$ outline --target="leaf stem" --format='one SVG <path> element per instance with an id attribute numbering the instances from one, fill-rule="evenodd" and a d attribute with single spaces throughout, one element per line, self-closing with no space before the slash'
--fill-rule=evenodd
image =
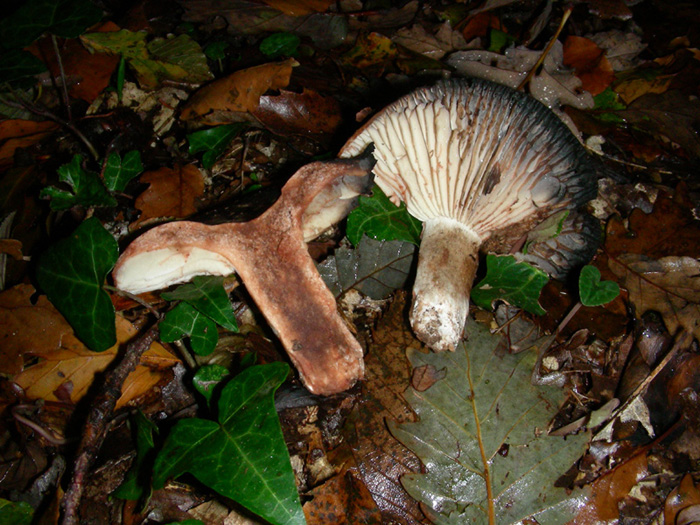
<path id="1" fill-rule="evenodd" d="M 67 88 L 67 80 L 64 69 L 60 52 L 58 45 L 56 36 L 52 33 L 51 40 L 59 69 L 61 80 L 61 90 L 66 110 L 67 120 L 72 122 L 72 113 L 69 96 Z"/>
<path id="2" fill-rule="evenodd" d="M 486 486 L 488 511 L 489 525 L 496 525 L 495 508 L 491 478 L 490 465 L 487 458 L 484 444 L 481 433 L 481 424 L 479 420 L 477 408 L 475 400 L 475 393 L 471 375 L 471 362 L 467 354 L 468 371 L 467 369 L 467 378 L 469 382 L 470 394 L 470 401 L 474 415 L 477 438 L 483 466 L 484 481 Z"/>

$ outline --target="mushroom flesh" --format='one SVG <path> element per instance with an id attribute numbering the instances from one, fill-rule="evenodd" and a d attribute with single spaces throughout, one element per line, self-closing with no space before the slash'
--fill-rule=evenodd
<path id="1" fill-rule="evenodd" d="M 380 111 L 349 140 L 340 152 L 341 158 L 356 155 L 372 142 L 375 147 L 375 183 L 396 203 L 405 202 L 409 213 L 424 222 L 410 317 L 412 328 L 419 338 L 434 350 L 454 350 L 462 337 L 469 306 L 469 295 L 477 268 L 479 249 L 505 251 L 528 231 L 549 216 L 565 208 L 575 208 L 594 196 L 596 175 L 594 165 L 583 148 L 563 123 L 546 107 L 523 93 L 487 81 L 455 79 L 415 91 Z"/>
<path id="2" fill-rule="evenodd" d="M 308 164 L 295 173 L 282 189 L 279 199 L 263 214 L 248 222 L 210 225 L 189 221 L 171 222 L 151 229 L 129 245 L 115 266 L 113 277 L 118 288 L 133 293 L 160 289 L 189 280 L 196 275 L 228 275 L 235 271 L 284 346 L 307 388 L 313 393 L 327 395 L 346 390 L 364 376 L 363 350 L 338 313 L 334 297 L 321 278 L 304 242 L 339 220 L 351 209 L 354 198 L 370 189 L 373 159 L 369 151 L 355 158 Z"/>

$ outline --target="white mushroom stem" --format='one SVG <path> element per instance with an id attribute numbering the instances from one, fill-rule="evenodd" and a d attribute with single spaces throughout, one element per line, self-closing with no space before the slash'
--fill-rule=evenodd
<path id="1" fill-rule="evenodd" d="M 469 308 L 469 298 L 472 285 L 478 265 L 478 257 L 481 240 L 475 232 L 454 219 L 440 217 L 424 222 L 416 279 L 413 289 L 413 303 L 410 315 L 411 325 L 418 338 L 433 349 L 438 351 L 453 350 L 461 340 Z"/>

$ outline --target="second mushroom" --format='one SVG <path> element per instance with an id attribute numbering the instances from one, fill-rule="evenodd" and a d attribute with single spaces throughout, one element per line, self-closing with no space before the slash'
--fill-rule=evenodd
<path id="1" fill-rule="evenodd" d="M 377 114 L 347 142 L 341 152 L 344 157 L 356 155 L 372 142 L 375 147 L 375 182 L 395 204 L 404 201 L 410 214 L 424 222 L 410 317 L 412 328 L 419 338 L 434 350 L 454 350 L 462 337 L 469 306 L 469 296 L 477 268 L 480 249 L 499 251 L 507 250 L 528 231 L 554 213 L 565 208 L 575 208 L 594 197 L 596 185 L 595 168 L 585 150 L 562 122 L 547 108 L 525 94 L 494 83 L 478 80 L 451 80 L 418 90 L 400 99 Z"/>
<path id="2" fill-rule="evenodd" d="M 133 293 L 160 289 L 189 280 L 198 274 L 227 275 L 235 271 L 281 341 L 308 389 L 313 393 L 327 395 L 346 390 L 364 376 L 363 350 L 338 313 L 334 297 L 321 278 L 307 249 L 306 242 L 343 218 L 353 206 L 357 196 L 367 192 L 371 183 L 370 170 L 374 162 L 369 152 L 356 158 L 311 163 L 298 170 L 282 189 L 281 197 L 265 212 L 252 221 L 211 226 L 191 221 L 177 221 L 155 227 L 133 241 L 121 256 L 113 272 L 115 283 L 120 289 Z"/>

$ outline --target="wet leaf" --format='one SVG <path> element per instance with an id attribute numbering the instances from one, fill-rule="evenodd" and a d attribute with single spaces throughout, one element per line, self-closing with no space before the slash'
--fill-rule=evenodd
<path id="1" fill-rule="evenodd" d="M 177 341 L 186 336 L 190 338 L 190 342 L 192 349 L 196 354 L 204 356 L 211 354 L 215 348 L 218 341 L 218 333 L 215 322 L 188 303 L 182 302 L 166 314 L 159 327 L 161 341 L 169 343 Z"/>
<path id="2" fill-rule="evenodd" d="M 83 222 L 69 238 L 59 241 L 41 255 L 37 267 L 37 281 L 50 300 L 69 322 L 73 328 L 78 338 L 94 351 L 104 351 L 116 342 L 115 323 L 115 310 L 108 293 L 102 289 L 107 273 L 112 269 L 118 257 L 118 246 L 112 235 L 107 232 L 97 218 L 90 218 Z"/>
<path id="3" fill-rule="evenodd" d="M 154 487 L 161 488 L 167 479 L 189 472 L 203 483 L 225 496 L 231 498 L 273 524 L 290 525 L 305 523 L 286 446 L 274 405 L 274 393 L 286 378 L 289 371 L 287 364 L 279 363 L 250 367 L 233 378 L 223 389 L 219 402 L 218 422 L 200 419 L 182 420 L 173 428 L 156 460 L 154 471 Z"/>
<path id="4" fill-rule="evenodd" d="M 319 267 L 319 272 L 327 285 L 336 298 L 353 288 L 358 290 L 373 299 L 386 299 L 394 291 L 404 286 L 413 265 L 415 246 L 411 243 L 399 241 L 377 241 L 364 236 L 357 247 L 353 249 L 342 247 L 336 250 L 334 255 L 326 259 Z"/>
<path id="5" fill-rule="evenodd" d="M 512 305 L 518 306 L 531 313 L 541 315 L 545 313 L 538 301 L 542 289 L 547 283 L 549 279 L 546 273 L 526 263 L 519 262 L 512 256 L 498 256 L 490 254 L 486 257 L 487 275 L 472 289 L 471 298 L 474 303 L 486 309 L 492 309 L 493 302 L 500 299 Z"/>
<path id="6" fill-rule="evenodd" d="M 381 525 L 385 523 L 367 487 L 358 479 L 356 474 L 348 470 L 337 475 L 308 493 L 314 499 L 304 504 L 304 510 L 308 525 L 321 525 L 361 523 L 365 525 Z"/>
<path id="7" fill-rule="evenodd" d="M 123 482 L 111 495 L 117 498 L 136 501 L 147 499 L 150 495 L 151 490 L 150 483 L 150 472 L 143 468 L 149 466 L 148 460 L 155 446 L 153 434 L 158 432 L 158 427 L 151 421 L 138 409 L 132 419 L 132 423 L 135 428 L 136 444 L 136 456 Z"/>
<path id="8" fill-rule="evenodd" d="M 564 438 L 547 436 L 548 423 L 565 394 L 560 389 L 535 387 L 529 382 L 536 355 L 528 352 L 500 357 L 493 353 L 500 339 L 479 325 L 468 320 L 469 339 L 454 352 L 424 353 L 410 348 L 407 353 L 413 368 L 427 365 L 446 370 L 446 377 L 421 393 L 411 388 L 404 394 L 420 420 L 416 422 L 390 426 L 393 434 L 420 457 L 426 469 L 425 474 L 410 474 L 403 477 L 402 482 L 407 491 L 425 506 L 431 519 L 436 523 L 485 523 L 491 519 L 496 523 L 510 523 L 536 519 L 540 524 L 565 522 L 585 501 L 585 496 L 577 491 L 569 496 L 564 488 L 556 488 L 554 483 L 582 453 L 589 437 L 585 434 Z"/>
<path id="9" fill-rule="evenodd" d="M 226 150 L 232 141 L 245 127 L 246 123 L 236 123 L 198 131 L 188 135 L 189 151 L 191 155 L 205 151 L 202 161 L 202 166 L 206 169 L 211 169 L 215 162 Z"/>
<path id="10" fill-rule="evenodd" d="M 355 46 L 343 55 L 343 61 L 350 66 L 369 73 L 381 74 L 398 56 L 398 51 L 395 44 L 387 37 L 378 33 L 371 33 L 359 37 Z"/>
<path id="11" fill-rule="evenodd" d="M 688 523 L 680 516 L 684 509 L 694 508 L 694 516 L 697 517 L 697 513 L 700 508 L 700 491 L 698 485 L 694 484 L 691 473 L 686 473 L 682 479 L 678 487 L 674 488 L 672 492 L 667 496 L 664 512 L 665 523 Z"/>
<path id="12" fill-rule="evenodd" d="M 108 157 L 103 176 L 106 188 L 110 191 L 117 192 L 123 192 L 129 181 L 136 177 L 143 172 L 143 167 L 139 150 L 133 150 L 125 154 L 123 161 L 119 153 L 113 153 Z"/>
<path id="13" fill-rule="evenodd" d="M 621 285 L 628 290 L 630 300 L 635 306 L 637 319 L 646 312 L 652 310 L 660 313 L 670 334 L 675 334 L 679 328 L 695 337 L 700 339 L 700 261 L 691 257 L 665 257 L 657 260 L 635 254 L 624 254 L 609 259 L 608 264 L 613 273 L 621 278 Z"/>
<path id="14" fill-rule="evenodd" d="M 117 201 L 108 192 L 97 174 L 82 169 L 82 156 L 75 155 L 71 163 L 62 165 L 58 170 L 59 180 L 71 187 L 72 191 L 68 191 L 52 186 L 44 188 L 40 195 L 51 199 L 50 205 L 52 210 L 64 210 L 76 205 L 88 206 L 102 206 L 109 207 L 117 205 Z"/>
<path id="15" fill-rule="evenodd" d="M 135 207 L 142 210 L 141 216 L 129 226 L 132 230 L 136 229 L 146 222 L 152 219 L 166 217 L 182 218 L 191 215 L 197 211 L 195 204 L 204 191 L 204 179 L 200 170 L 193 165 L 177 166 L 173 169 L 165 167 L 144 173 L 140 178 L 140 182 L 150 184 L 149 188 L 138 197 L 135 202 Z"/>
<path id="16" fill-rule="evenodd" d="M 579 292 L 581 303 L 585 306 L 598 306 L 609 303 L 619 295 L 620 291 L 618 284 L 611 281 L 601 281 L 601 273 L 595 266 L 587 265 L 582 268 L 579 278 Z"/>
<path id="17" fill-rule="evenodd" d="M 39 122 L 15 119 L 17 120 L 5 120 L 0 123 L 0 164 L 10 163 L 13 162 L 14 154 L 17 148 L 22 148 L 29 147 L 43 139 L 58 128 L 57 124 L 49 121 Z"/>
<path id="18" fill-rule="evenodd" d="M 101 20 L 103 10 L 87 0 L 29 0 L 22 3 L 19 8 L 0 22 L 0 46 L 6 49 L 24 47 L 32 42 L 44 33 L 48 32 L 60 37 L 71 38 L 77 37 L 88 28 Z"/>
<path id="19" fill-rule="evenodd" d="M 347 221 L 346 235 L 352 244 L 357 246 L 363 235 L 380 240 L 400 240 L 419 245 L 422 227 L 422 223 L 409 214 L 404 203 L 399 206 L 394 205 L 378 186 L 374 186 L 371 197 L 360 196 L 358 205 L 349 215 Z"/>
<path id="20" fill-rule="evenodd" d="M 615 77 L 613 70 L 605 55 L 605 51 L 588 38 L 570 35 L 566 39 L 564 43 L 564 55 L 563 62 L 565 66 L 573 68 L 577 77 L 582 81 L 582 88 L 595 96 L 603 92 L 613 81 Z"/>
<path id="21" fill-rule="evenodd" d="M 301 41 L 299 37 L 292 33 L 274 33 L 261 41 L 259 48 L 262 53 L 270 58 L 277 58 L 281 56 L 294 56 Z"/>
<path id="22" fill-rule="evenodd" d="M 223 327 L 234 332 L 238 331 L 237 323 L 230 300 L 223 286 L 223 276 L 195 276 L 191 283 L 181 285 L 172 292 L 163 293 L 162 297 L 167 300 L 182 300 Z"/>
<path id="23" fill-rule="evenodd" d="M 221 382 L 232 374 L 226 367 L 216 364 L 201 367 L 195 373 L 192 380 L 194 386 L 198 392 L 204 396 L 208 403 L 210 403 L 215 389 Z"/>
<path id="24" fill-rule="evenodd" d="M 321 95 L 315 91 L 305 88 L 301 94 L 280 89 L 280 95 L 265 95 L 260 98 L 259 107 L 252 113 L 264 126 L 280 135 L 307 135 L 317 137 L 325 141 L 337 131 L 342 122 L 342 108 L 335 98 Z"/>

